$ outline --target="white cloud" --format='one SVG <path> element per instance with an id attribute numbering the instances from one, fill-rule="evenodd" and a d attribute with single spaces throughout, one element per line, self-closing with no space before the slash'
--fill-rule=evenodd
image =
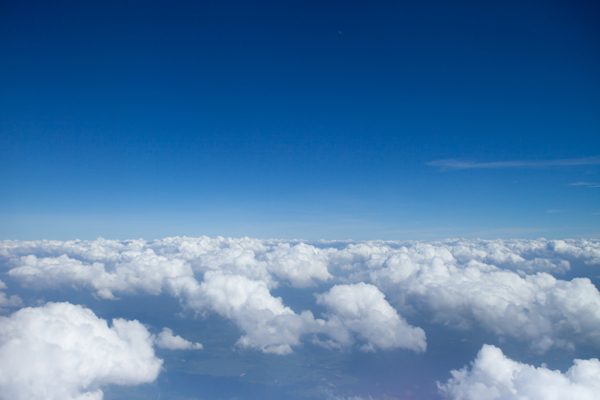
<path id="1" fill-rule="evenodd" d="M 3 314 L 7 312 L 9 308 L 21 306 L 22 302 L 21 298 L 17 295 L 13 295 L 8 298 L 5 292 L 0 291 L 0 314 Z M 0 280 L 0 289 L 6 289 L 7 287 L 5 283 Z"/>
<path id="2" fill-rule="evenodd" d="M 303 243 L 292 246 L 288 243 L 278 244 L 278 247 L 272 251 L 265 254 L 265 257 L 268 262 L 268 270 L 281 279 L 287 279 L 295 287 L 306 287 L 315 285 L 313 279 L 322 281 L 326 281 L 332 277 L 327 268 L 328 260 L 328 252 Z"/>
<path id="3" fill-rule="evenodd" d="M 442 168 L 442 170 L 449 169 L 484 169 L 507 168 L 535 168 L 557 166 L 563 167 L 566 166 L 592 165 L 596 165 L 600 164 L 600 156 L 595 156 L 589 157 L 567 159 L 550 160 L 540 161 L 514 161 L 492 162 L 479 163 L 473 162 L 464 162 L 450 159 L 446 160 L 437 160 L 425 163 L 426 165 L 433 166 L 437 166 Z"/>
<path id="4" fill-rule="evenodd" d="M 18 266 L 7 272 L 10 276 L 19 280 L 25 285 L 40 288 L 50 288 L 71 285 L 93 288 L 101 298 L 114 299 L 113 292 L 129 294 L 140 292 L 157 295 L 161 293 L 164 279 L 170 277 L 194 275 L 190 267 L 183 259 L 169 259 L 165 257 L 156 255 L 152 249 L 146 249 L 142 251 L 129 251 L 121 254 L 118 261 L 108 271 L 103 263 L 97 262 L 90 264 L 71 258 L 64 254 L 57 257 L 50 257 L 38 258 L 34 255 L 24 256 L 12 262 Z"/>
<path id="5" fill-rule="evenodd" d="M 386 301 L 383 294 L 375 286 L 366 284 L 334 286 L 329 292 L 318 295 L 318 302 L 328 307 L 327 320 L 315 319 L 311 312 L 307 311 L 297 314 L 288 307 L 284 306 L 281 298 L 272 297 L 265 281 L 254 281 L 239 275 L 231 275 L 213 271 L 205 274 L 204 281 L 199 283 L 192 278 L 182 278 L 169 280 L 172 294 L 185 300 L 186 305 L 200 313 L 210 310 L 234 321 L 245 334 L 236 342 L 239 347 L 255 348 L 267 353 L 288 354 L 292 352 L 292 347 L 301 345 L 300 336 L 307 334 L 324 334 L 332 338 L 326 345 L 338 348 L 353 344 L 352 332 L 357 333 L 366 343 L 361 349 L 366 350 L 397 348 L 408 348 L 417 351 L 424 351 L 426 347 L 424 331 L 408 325 Z"/>
<path id="6" fill-rule="evenodd" d="M 108 384 L 133 385 L 154 381 L 161 370 L 162 360 L 155 358 L 152 346 L 152 337 L 145 327 L 137 321 L 114 319 L 110 328 L 104 320 L 97 317 L 91 310 L 68 303 L 47 303 L 44 307 L 24 308 L 7 317 L 0 317 L 0 398 L 11 399 L 102 399 L 103 393 L 100 387 Z"/>
<path id="7" fill-rule="evenodd" d="M 327 327 L 339 330 L 339 326 L 356 333 L 367 342 L 361 349 L 367 351 L 372 351 L 375 347 L 383 349 L 398 348 L 405 348 L 420 352 L 425 351 L 426 347 L 425 333 L 421 328 L 410 326 L 385 299 L 384 294 L 375 286 L 363 283 L 352 285 L 335 285 L 330 291 L 317 296 L 317 303 L 325 305 L 330 311 Z M 340 337 L 342 342 L 348 341 L 348 335 L 344 335 L 342 330 L 342 335 L 336 331 L 330 333 L 333 338 Z"/>
<path id="8" fill-rule="evenodd" d="M 569 281 L 558 280 L 546 273 L 521 276 L 514 272 L 472 260 L 463 265 L 457 264 L 450 251 L 443 247 L 418 244 L 387 259 L 381 268 L 370 272 L 371 279 L 394 296 L 400 305 L 411 305 L 434 313 L 434 320 L 466 329 L 475 321 L 490 331 L 499 335 L 507 335 L 531 342 L 533 349 L 541 353 L 552 347 L 573 347 L 572 341 L 582 341 L 600 348 L 600 293 L 588 278 L 580 278 Z"/>
<path id="9" fill-rule="evenodd" d="M 264 280 L 270 288 L 277 287 L 280 281 L 289 281 L 293 287 L 303 287 L 314 286 L 316 281 L 325 281 L 331 278 L 327 268 L 327 251 L 302 243 L 293 244 L 288 242 L 273 240 L 262 240 L 246 238 L 237 239 L 220 237 L 215 239 L 205 237 L 197 238 L 167 238 L 152 244 L 159 254 L 181 256 L 191 263 L 196 272 L 205 272 L 213 270 L 219 270 L 235 275 L 242 275 L 254 280 Z"/>
<path id="10" fill-rule="evenodd" d="M 452 377 L 444 386 L 438 383 L 441 393 L 451 400 L 545 400 L 549 399 L 558 400 L 600 400 L 600 363 L 599 359 L 582 360 L 574 359 L 574 365 L 564 374 L 557 370 L 551 370 L 543 366 L 537 367 L 517 362 L 506 357 L 499 348 L 489 345 L 484 345 L 472 363 L 471 369 L 465 367 L 458 371 L 451 371 Z"/>
<path id="11" fill-rule="evenodd" d="M 568 184 L 570 185 L 568 186 L 584 186 L 589 187 L 596 188 L 600 187 L 600 183 L 586 182 L 579 182 L 575 183 Z"/>
<path id="12" fill-rule="evenodd" d="M 266 351 L 285 353 L 298 344 L 300 336 L 306 333 L 324 333 L 335 336 L 330 343 L 340 345 L 354 340 L 339 318 L 334 330 L 335 319 L 317 320 L 309 313 L 295 314 L 268 291 L 283 284 L 301 288 L 328 281 L 338 284 L 371 283 L 387 296 L 388 301 L 401 310 L 410 309 L 441 323 L 464 328 L 477 324 L 501 336 L 511 336 L 529 342 L 534 350 L 542 352 L 551 347 L 572 347 L 574 343 L 583 342 L 599 347 L 600 316 L 597 311 L 600 295 L 588 279 L 559 280 L 547 273 L 559 276 L 577 265 L 600 266 L 600 240 L 450 240 L 428 243 L 409 241 L 334 242 L 305 243 L 276 240 L 177 237 L 148 242 L 141 240 L 119 242 L 100 239 L 93 241 L 76 241 L 0 242 L 0 253 L 9 269 L 8 274 L 23 285 L 35 288 L 71 286 L 91 289 L 103 298 L 140 293 L 158 294 L 166 289 L 199 313 L 213 311 L 233 320 L 246 333 L 238 343 Z M 580 299 L 576 304 L 569 300 L 574 297 Z M 232 301 L 244 298 L 239 304 Z"/>
<path id="13" fill-rule="evenodd" d="M 195 272 L 202 273 L 213 270 L 224 271 L 234 275 L 242 275 L 254 280 L 262 280 L 268 283 L 270 288 L 277 287 L 280 281 L 288 281 L 294 287 L 314 286 L 316 281 L 325 281 L 332 278 L 327 269 L 327 251 L 301 243 L 294 244 L 277 240 L 263 240 L 246 238 L 236 239 L 219 237 L 214 239 L 203 237 L 197 238 L 177 237 L 148 242 L 143 240 L 125 241 L 108 240 L 100 238 L 94 241 L 35 241 L 31 242 L 7 241 L 0 242 L 0 256 L 12 260 L 12 264 L 18 267 L 27 265 L 28 260 L 19 258 L 32 255 L 44 260 L 37 265 L 47 270 L 29 272 L 21 280 L 32 280 L 39 278 L 41 284 L 49 277 L 51 281 L 43 284 L 66 283 L 68 277 L 74 273 L 80 280 L 69 284 L 86 284 L 95 287 L 104 287 L 103 291 L 109 298 L 113 291 L 126 291 L 120 284 L 128 290 L 143 290 L 152 294 L 160 289 L 160 282 L 151 282 L 140 278 L 139 269 L 153 265 L 169 269 L 168 263 L 184 263 L 191 266 Z M 99 276 L 81 276 L 80 266 L 97 268 Z M 182 265 L 170 267 L 176 269 L 167 276 L 191 275 L 191 271 L 176 271 Z M 51 272 L 49 268 L 52 263 L 64 265 L 63 270 Z M 66 260 L 51 261 L 63 257 L 69 257 L 70 270 L 66 270 Z M 127 277 L 136 277 L 130 282 L 122 282 Z M 136 284 L 135 279 L 140 287 L 132 288 Z"/>
<path id="14" fill-rule="evenodd" d="M 21 298 L 17 295 L 13 295 L 9 297 L 7 297 L 6 293 L 0 291 L 0 314 L 2 314 L 6 313 L 9 308 L 17 307 L 21 305 L 23 303 L 22 302 Z"/>
<path id="15" fill-rule="evenodd" d="M 230 275 L 215 271 L 210 271 L 205 274 L 203 282 L 199 284 L 192 278 L 170 279 L 171 290 L 174 295 L 184 298 L 188 306 L 200 312 L 208 309 L 234 321 L 245 333 L 238 341 L 237 346 L 255 348 L 268 353 L 287 354 L 292 352 L 291 346 L 296 346 L 300 344 L 299 338 L 303 334 L 313 332 L 317 323 L 310 311 L 306 311 L 299 315 L 294 313 L 290 308 L 283 305 L 282 299 L 273 297 L 264 281 L 254 281 L 240 275 Z"/>
<path id="16" fill-rule="evenodd" d="M 154 344 L 159 347 L 171 350 L 194 350 L 203 348 L 202 344 L 198 343 L 193 343 L 184 339 L 180 336 L 176 335 L 173 335 L 173 331 L 169 328 L 165 327 L 161 333 L 154 339 Z"/>

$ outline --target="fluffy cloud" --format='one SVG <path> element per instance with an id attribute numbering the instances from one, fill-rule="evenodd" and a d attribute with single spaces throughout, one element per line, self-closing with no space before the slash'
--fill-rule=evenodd
<path id="1" fill-rule="evenodd" d="M 173 335 L 173 331 L 170 329 L 165 327 L 161 333 L 154 339 L 154 344 L 159 347 L 171 350 L 189 350 L 194 349 L 194 350 L 203 348 L 202 344 L 198 343 L 193 343 L 184 339 L 180 336 L 176 335 Z"/>
<path id="2" fill-rule="evenodd" d="M 438 322 L 463 329 L 477 323 L 496 335 L 511 336 L 529 343 L 535 351 L 543 352 L 551 347 L 572 347 L 577 341 L 600 347 L 600 293 L 588 279 L 580 278 L 569 281 L 557 279 L 575 263 L 593 268 L 600 266 L 600 241 L 584 240 L 450 240 L 428 243 L 408 241 L 332 242 L 307 243 L 276 240 L 177 237 L 153 241 L 74 241 L 0 242 L 0 253 L 11 277 L 31 288 L 59 287 L 65 285 L 90 288 L 103 298 L 140 293 L 158 294 L 167 289 L 198 312 L 213 311 L 233 320 L 247 333 L 240 343 L 267 351 L 288 352 L 302 334 L 319 332 L 319 325 L 326 322 L 331 335 L 339 334 L 331 343 L 342 344 L 352 340 L 347 320 L 333 318 L 335 310 L 331 309 L 328 321 L 315 320 L 311 314 L 295 314 L 269 293 L 270 289 L 283 285 L 301 288 L 328 281 L 338 284 L 371 283 L 384 293 L 390 303 L 402 310 L 407 308 L 425 315 Z M 245 294 L 244 303 L 229 304 L 219 293 L 227 293 L 230 286 L 235 288 L 235 295 Z M 276 332 L 261 339 L 251 332 Z M 363 335 L 364 340 L 376 347 L 381 347 Z M 353 334 L 364 335 L 352 329 Z M 337 322 L 338 329 L 331 328 Z"/>
<path id="3" fill-rule="evenodd" d="M 285 354 L 292 352 L 291 346 L 296 346 L 300 344 L 299 338 L 303 334 L 313 332 L 318 324 L 310 311 L 306 311 L 299 315 L 283 305 L 282 299 L 274 297 L 270 293 L 266 282 L 252 280 L 240 275 L 230 275 L 215 271 L 205 272 L 204 281 L 200 284 L 192 278 L 171 279 L 170 283 L 173 294 L 184 299 L 189 307 L 198 311 L 211 310 L 223 316 L 232 320 L 244 331 L 244 335 L 238 340 L 237 344 L 242 347 L 256 348 L 268 353 Z"/>
<path id="4" fill-rule="evenodd" d="M 372 351 L 376 347 L 383 349 L 398 348 L 407 348 L 418 352 L 426 350 L 425 332 L 421 329 L 410 326 L 385 299 L 384 294 L 375 286 L 363 283 L 352 285 L 336 285 L 328 292 L 317 296 L 317 303 L 324 305 L 329 309 L 330 313 L 327 325 L 329 334 L 343 344 L 348 341 L 349 337 L 340 327 L 356 333 L 367 342 L 361 349 L 365 351 Z"/>
<path id="5" fill-rule="evenodd" d="M 189 276 L 193 275 L 191 268 L 183 259 L 169 259 L 165 257 L 156 255 L 153 250 L 147 249 L 143 251 L 131 251 L 121 254 L 120 259 L 108 271 L 104 263 L 95 262 L 90 265 L 79 260 L 70 258 L 64 254 L 60 256 L 39 258 L 34 255 L 23 256 L 13 262 L 19 265 L 8 272 L 10 276 L 19 280 L 25 285 L 38 288 L 57 287 L 64 285 L 73 285 L 81 287 L 92 287 L 100 297 L 107 299 L 114 299 L 113 291 L 129 294 L 140 292 L 156 295 L 161 293 L 162 288 L 165 278 L 180 276 Z"/>
<path id="6" fill-rule="evenodd" d="M 22 281 L 39 287 L 66 284 L 74 284 L 99 288 L 99 295 L 110 298 L 113 291 L 129 293 L 142 290 L 154 294 L 160 291 L 162 278 L 182 275 L 189 276 L 193 274 L 190 265 L 197 274 L 216 270 L 267 282 L 270 288 L 277 287 L 280 281 L 285 281 L 296 287 L 314 286 L 316 281 L 325 281 L 331 278 L 327 268 L 327 251 L 302 243 L 292 244 L 288 242 L 272 240 L 218 238 L 214 239 L 206 237 L 197 238 L 177 237 L 148 242 L 141 239 L 123 242 L 99 238 L 95 241 L 35 241 L 31 242 L 5 241 L 0 242 L 0 255 L 14 267 L 10 272 Z M 154 276 L 155 280 L 143 278 L 149 273 L 143 269 L 151 269 L 150 275 Z M 161 269 L 169 270 L 160 275 Z M 81 270 L 92 269 L 93 273 Z"/>
<path id="7" fill-rule="evenodd" d="M 21 305 L 22 301 L 20 297 L 16 295 L 14 295 L 7 297 L 6 293 L 0 291 L 0 314 L 3 314 L 7 312 L 8 308 L 17 307 Z M 7 287 L 5 283 L 0 280 L 0 289 L 6 289 Z"/>
<path id="8" fill-rule="evenodd" d="M 364 284 L 335 286 L 328 292 L 317 296 L 317 301 L 330 309 L 326 319 L 315 319 L 311 312 L 307 311 L 297 314 L 283 304 L 282 299 L 271 295 L 265 281 L 254 281 L 240 275 L 230 275 L 215 271 L 206 273 L 203 282 L 199 283 L 192 278 L 170 279 L 171 291 L 175 296 L 184 299 L 187 306 L 199 312 L 210 310 L 234 321 L 245 334 L 237 342 L 238 346 L 258 349 L 266 353 L 287 354 L 292 353 L 292 347 L 300 345 L 301 336 L 307 334 L 324 334 L 332 339 L 321 343 L 326 346 L 339 348 L 353 344 L 352 332 L 358 334 L 360 338 L 367 342 L 361 349 L 366 350 L 397 348 L 406 348 L 418 351 L 424 351 L 426 347 L 425 334 L 422 329 L 409 326 L 388 303 L 381 292 L 373 285 Z"/>
<path id="9" fill-rule="evenodd" d="M 370 271 L 371 280 L 394 295 L 399 304 L 414 306 L 433 313 L 434 320 L 466 329 L 474 322 L 499 335 L 506 335 L 529 341 L 536 352 L 543 352 L 552 347 L 573 347 L 572 340 L 584 342 L 600 348 L 600 293 L 588 278 L 580 278 L 569 281 L 558 280 L 547 273 L 521 276 L 517 273 L 473 260 L 459 265 L 447 248 L 421 244 L 405 249 L 387 259 L 380 268 Z"/>
<path id="10" fill-rule="evenodd" d="M 600 243 L 583 239 L 577 240 L 515 240 L 501 240 L 449 241 L 443 242 L 461 264 L 473 260 L 500 267 L 528 273 L 542 272 L 559 273 L 569 270 L 572 262 L 581 261 L 588 265 L 600 265 Z"/>
<path id="11" fill-rule="evenodd" d="M 104 320 L 97 317 L 91 310 L 68 303 L 49 303 L 42 307 L 21 309 L 8 317 L 0 317 L 0 398 L 11 399 L 102 399 L 103 393 L 100 387 L 107 384 L 134 385 L 154 381 L 161 370 L 162 361 L 154 356 L 151 334 L 137 321 L 114 319 L 110 328 Z"/>
<path id="12" fill-rule="evenodd" d="M 574 365 L 564 374 L 557 370 L 553 371 L 543 366 L 537 368 L 533 366 L 517 362 L 506 357 L 499 348 L 489 345 L 484 345 L 473 362 L 470 370 L 466 367 L 458 371 L 450 371 L 453 377 L 444 385 L 438 384 L 441 393 L 450 399 L 461 400 L 520 400 L 524 399 L 533 400 L 569 400 L 573 399 L 584 400 L 600 400 L 600 363 L 599 359 L 582 360 L 574 359 Z"/>
<path id="13" fill-rule="evenodd" d="M 314 286 L 316 281 L 325 281 L 331 278 L 327 268 L 328 256 L 328 250 L 324 250 L 302 243 L 293 243 L 275 240 L 262 240 L 246 238 L 236 239 L 219 237 L 214 240 L 206 237 L 196 238 L 168 238 L 151 244 L 161 255 L 172 256 L 181 256 L 191 264 L 196 272 L 205 272 L 213 270 L 217 270 L 229 273 L 233 275 L 242 275 L 253 280 L 264 280 L 270 288 L 277 287 L 280 281 L 287 281 L 294 287 L 303 287 Z"/>

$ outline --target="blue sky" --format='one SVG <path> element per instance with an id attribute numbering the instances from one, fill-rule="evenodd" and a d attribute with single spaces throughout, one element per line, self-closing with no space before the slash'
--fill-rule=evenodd
<path id="1" fill-rule="evenodd" d="M 4 1 L 0 18 L 0 169 L 1 235 L 3 239 L 154 238 L 178 235 L 239 236 L 318 239 L 435 239 L 449 237 L 587 237 L 599 235 L 600 178 L 600 105 L 600 34 L 597 21 L 598 5 L 593 2 L 421 2 L 413 4 L 394 2 L 170 2 L 45 3 Z M 585 165 L 547 165 L 470 169 L 441 168 L 427 163 L 449 159 L 464 163 L 543 162 L 591 157 Z"/>

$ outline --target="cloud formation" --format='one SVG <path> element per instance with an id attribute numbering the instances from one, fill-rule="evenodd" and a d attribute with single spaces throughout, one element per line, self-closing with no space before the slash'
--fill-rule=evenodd
<path id="1" fill-rule="evenodd" d="M 108 299 L 142 293 L 154 295 L 167 292 L 198 313 L 214 312 L 235 322 L 245 332 L 237 345 L 280 354 L 288 354 L 304 334 L 317 335 L 316 342 L 333 347 L 342 347 L 354 342 L 354 335 L 366 342 L 365 350 L 391 348 L 385 343 L 400 343 L 398 338 L 371 335 L 358 325 L 371 326 L 376 322 L 341 316 L 346 312 L 335 299 L 344 291 L 355 291 L 356 296 L 371 296 L 373 303 L 364 303 L 387 317 L 386 323 L 404 330 L 403 319 L 375 301 L 376 297 L 400 310 L 409 309 L 435 321 L 460 329 L 478 325 L 495 334 L 528 342 L 532 350 L 542 353 L 552 347 L 571 348 L 579 342 L 600 348 L 600 293 L 588 278 L 580 278 L 569 281 L 558 279 L 574 265 L 594 268 L 600 265 L 600 242 L 591 240 L 449 240 L 427 243 L 410 241 L 320 242 L 309 243 L 275 240 L 176 237 L 153 241 L 76 241 L 0 242 L 0 253 L 11 277 L 29 288 L 49 288 L 67 286 L 90 289 L 100 297 Z M 272 296 L 270 291 L 283 285 L 295 288 L 314 287 L 320 303 L 328 308 L 328 314 L 319 320 L 308 310 L 297 314 L 284 304 L 284 300 Z M 324 294 L 317 287 L 322 282 L 334 282 L 335 291 Z M 423 349 L 417 337 L 407 348 Z"/>
<path id="2" fill-rule="evenodd" d="M 65 284 L 93 288 L 98 296 L 105 299 L 115 299 L 113 292 L 126 294 L 145 293 L 156 295 L 161 293 L 165 278 L 176 276 L 189 276 L 193 275 L 191 268 L 183 259 L 169 259 L 156 255 L 151 248 L 144 251 L 122 253 L 120 259 L 111 269 L 107 270 L 104 264 L 99 262 L 85 263 L 80 260 L 69 258 L 66 254 L 56 257 L 50 257 L 38 258 L 34 255 L 21 257 L 17 267 L 10 270 L 8 275 L 17 279 L 25 285 L 37 288 L 54 288 Z"/>
<path id="3" fill-rule="evenodd" d="M 499 348 L 491 345 L 484 345 L 473 362 L 471 368 L 465 367 L 460 370 L 451 370 L 452 378 L 444 385 L 438 384 L 440 391 L 446 398 L 456 400 L 545 400 L 549 399 L 560 400 L 600 400 L 600 361 L 595 358 L 588 360 L 575 359 L 572 367 L 564 374 L 557 370 L 553 371 L 544 366 L 536 367 L 514 361 L 505 356 Z"/>
<path id="4" fill-rule="evenodd" d="M 169 328 L 165 327 L 161 333 L 154 339 L 154 344 L 160 348 L 172 350 L 195 350 L 202 349 L 203 345 L 199 343 L 193 343 L 184 339 L 180 336 L 176 335 L 173 335 L 173 331 Z"/>
<path id="5" fill-rule="evenodd" d="M 383 294 L 375 286 L 366 284 L 334 286 L 330 291 L 317 296 L 317 301 L 327 307 L 329 311 L 325 319 L 316 319 L 310 310 L 306 310 L 298 314 L 284 305 L 282 299 L 271 295 L 265 281 L 252 280 L 240 275 L 231 275 L 220 272 L 213 271 L 205 273 L 203 282 L 199 283 L 192 278 L 170 279 L 171 291 L 175 296 L 184 299 L 186 306 L 201 313 L 208 309 L 235 322 L 245 334 L 236 343 L 241 347 L 258 349 L 264 352 L 283 355 L 293 352 L 292 347 L 300 345 L 301 336 L 307 334 L 322 334 L 331 337 L 327 342 L 317 342 L 331 348 L 340 348 L 350 346 L 354 343 L 353 333 L 358 334 L 360 338 L 366 342 L 361 349 L 371 351 L 376 349 L 405 348 L 420 352 L 426 349 L 425 334 L 421 329 L 410 326 L 398 314 L 385 299 Z"/>
<path id="6" fill-rule="evenodd" d="M 272 297 L 266 282 L 259 280 L 252 280 L 240 275 L 231 275 L 218 271 L 210 271 L 204 274 L 204 281 L 199 283 L 193 278 L 170 279 L 171 291 L 176 297 L 184 299 L 187 306 L 199 312 L 210 310 L 234 321 L 245 334 L 237 342 L 238 346 L 258 349 L 266 353 L 287 354 L 292 352 L 291 346 L 296 346 L 300 344 L 300 335 L 314 331 L 316 322 L 310 310 L 298 315 L 289 308 L 284 306 L 281 298 Z"/>
<path id="7" fill-rule="evenodd" d="M 103 398 L 102 386 L 111 384 L 124 385 L 135 385 L 154 381 L 161 370 L 162 360 L 155 357 L 150 333 L 137 321 L 114 319 L 110 328 L 104 320 L 97 317 L 91 310 L 68 303 L 48 303 L 42 307 L 22 309 L 7 317 L 0 317 L 0 393 L 0 399 L 46 399 L 51 400 L 74 399 L 98 400 Z"/>
<path id="8" fill-rule="evenodd" d="M 440 167 L 444 170 L 453 169 L 451 170 L 472 169 L 485 169 L 508 168 L 536 168 L 556 166 L 560 167 L 565 166 L 592 165 L 596 165 L 600 164 L 600 156 L 594 156 L 592 157 L 588 157 L 567 159 L 536 161 L 514 161 L 492 162 L 480 163 L 470 162 L 466 162 L 450 159 L 427 162 L 426 165 Z"/>
<path id="9" fill-rule="evenodd" d="M 541 272 L 531 275 L 522 275 L 473 260 L 461 265 L 456 263 L 455 259 L 447 249 L 434 247 L 430 245 L 417 245 L 387 259 L 381 268 L 370 272 L 371 279 L 391 295 L 401 306 L 408 305 L 432 313 L 434 321 L 465 329 L 476 323 L 498 335 L 506 335 L 530 342 L 533 350 L 543 353 L 551 347 L 571 348 L 576 340 L 600 347 L 600 293 L 588 278 L 579 278 L 569 281 L 558 280 L 551 275 Z"/>
<path id="10" fill-rule="evenodd" d="M 353 285 L 336 285 L 328 292 L 317 295 L 317 303 L 326 306 L 330 312 L 328 326 L 332 337 L 337 338 L 343 345 L 351 337 L 345 331 L 355 332 L 367 342 L 360 349 L 364 351 L 373 351 L 376 347 L 382 349 L 405 348 L 420 352 L 426 351 L 426 340 L 425 333 L 421 328 L 410 326 L 385 299 L 384 294 L 375 286 L 361 282 Z M 334 327 L 338 329 L 330 329 Z"/>
<path id="11" fill-rule="evenodd" d="M 22 302 L 21 298 L 17 295 L 13 295 L 7 298 L 6 292 L 0 291 L 0 314 L 3 314 L 7 312 L 9 308 L 18 307 Z M 0 280 L 0 289 L 6 289 L 7 287 L 5 283 Z"/>

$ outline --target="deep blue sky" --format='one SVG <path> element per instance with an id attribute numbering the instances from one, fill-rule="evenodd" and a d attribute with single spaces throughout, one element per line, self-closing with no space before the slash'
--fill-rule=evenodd
<path id="1" fill-rule="evenodd" d="M 0 6 L 0 239 L 153 238 L 175 235 L 245 236 L 320 239 L 427 239 L 449 237 L 571 237 L 600 235 L 600 187 L 599 158 L 585 159 L 582 165 L 551 165 L 557 160 L 600 156 L 600 5 L 596 2 L 521 1 L 399 2 L 329 1 L 77 2 L 3 1 Z M 468 163 L 529 162 L 534 165 L 494 168 L 446 169 L 426 163 L 450 159 Z"/>

